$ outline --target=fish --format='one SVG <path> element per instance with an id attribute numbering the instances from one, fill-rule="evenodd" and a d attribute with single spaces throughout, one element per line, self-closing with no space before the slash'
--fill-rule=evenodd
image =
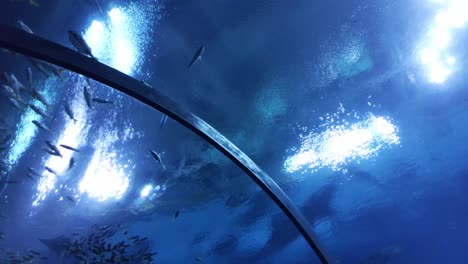
<path id="1" fill-rule="evenodd" d="M 71 169 L 73 166 L 74 168 L 75 162 L 75 161 L 73 157 L 71 157 L 69 162 L 69 166 L 67 170 L 67 171 Z"/>
<path id="2" fill-rule="evenodd" d="M 70 196 L 66 196 L 67 199 L 72 202 L 76 204 L 76 201 L 71 197 Z"/>
<path id="3" fill-rule="evenodd" d="M 88 108 L 92 108 L 92 103 L 91 96 L 89 92 L 89 91 L 86 86 L 83 89 L 83 94 L 85 99 L 86 105 L 87 103 Z"/>
<path id="4" fill-rule="evenodd" d="M 92 98 L 92 101 L 97 103 L 106 104 L 114 104 L 114 101 L 107 100 L 103 99 L 96 98 Z"/>
<path id="5" fill-rule="evenodd" d="M 28 83 L 27 84 L 30 90 L 32 91 L 33 84 L 32 71 L 30 67 L 28 67 L 26 71 L 26 75 Z"/>
<path id="6" fill-rule="evenodd" d="M 17 22 L 20 28 L 26 32 L 32 34 L 34 34 L 32 30 L 31 31 L 30 27 L 25 24 L 22 20 L 18 20 Z"/>
<path id="7" fill-rule="evenodd" d="M 94 59 L 96 59 L 93 55 L 91 49 L 81 35 L 72 30 L 68 30 L 68 34 L 69 40 L 70 42 L 77 51 Z"/>
<path id="8" fill-rule="evenodd" d="M 160 122 L 160 128 L 161 128 L 166 124 L 168 116 L 164 114 L 163 115 Z"/>
<path id="9" fill-rule="evenodd" d="M 38 127 L 38 128 L 48 132 L 53 135 L 54 134 L 53 131 L 43 124 L 36 120 L 33 120 L 32 123 Z"/>
<path id="10" fill-rule="evenodd" d="M 63 156 L 61 154 L 56 152 L 49 149 L 43 148 L 44 151 L 51 155 L 61 157 Z"/>
<path id="11" fill-rule="evenodd" d="M 195 260 L 196 262 L 200 262 L 203 260 L 199 257 L 196 257 Z"/>
<path id="12" fill-rule="evenodd" d="M 46 170 L 51 173 L 57 175 L 57 174 L 54 170 L 47 166 L 45 166 L 45 170 Z"/>
<path id="13" fill-rule="evenodd" d="M 22 109 L 19 104 L 17 100 L 14 99 L 9 97 L 8 99 L 11 104 L 18 110 L 21 111 Z"/>
<path id="14" fill-rule="evenodd" d="M 159 154 L 155 151 L 150 149 L 151 150 L 149 150 L 154 159 L 156 159 L 161 165 L 164 170 L 166 170 L 166 168 Z"/>
<path id="15" fill-rule="evenodd" d="M 33 88 L 31 93 L 32 97 L 42 103 L 44 106 L 49 107 L 50 107 L 50 105 L 42 94 L 35 88 Z"/>
<path id="16" fill-rule="evenodd" d="M 3 90 L 7 97 L 12 98 L 16 98 L 16 93 L 13 88 L 8 85 L 3 84 L 3 86 L 2 84 Z"/>
<path id="17" fill-rule="evenodd" d="M 20 96 L 20 92 L 21 90 L 28 91 L 22 83 L 18 80 L 14 74 L 4 72 L 4 75 L 5 79 L 9 85 L 9 86 L 13 88 L 15 92 L 18 97 Z"/>
<path id="18" fill-rule="evenodd" d="M 32 180 L 35 181 L 37 180 L 33 177 L 34 176 L 30 174 L 32 173 L 27 173 L 26 176 Z"/>
<path id="19" fill-rule="evenodd" d="M 64 144 L 60 144 L 61 147 L 66 149 L 71 150 L 77 152 L 81 152 L 79 150 L 70 146 Z"/>
<path id="20" fill-rule="evenodd" d="M 50 149 L 51 150 L 54 152 L 55 152 L 60 156 L 62 156 L 59 149 L 53 144 L 48 140 L 45 141 L 46 144 Z"/>
<path id="21" fill-rule="evenodd" d="M 192 59 L 188 65 L 187 67 L 189 70 L 196 61 L 201 59 L 202 53 L 203 53 L 205 48 L 203 47 L 205 46 L 200 46 L 202 47 L 199 47 L 193 56 Z"/>
<path id="22" fill-rule="evenodd" d="M 34 59 L 30 57 L 26 57 L 29 62 L 39 71 L 47 78 L 51 77 L 51 73 L 47 71 L 48 70 L 44 68 L 45 63 L 42 62 L 38 60 Z"/>
<path id="23" fill-rule="evenodd" d="M 76 120 L 73 112 L 68 104 L 65 104 L 64 107 L 65 112 L 70 119 L 74 121 L 75 124 L 77 122 L 77 118 Z"/>
<path id="24" fill-rule="evenodd" d="M 181 211 L 177 210 L 176 211 L 174 214 L 174 220 L 176 220 L 179 216 L 180 212 Z"/>
<path id="25" fill-rule="evenodd" d="M 36 176 L 37 176 L 41 177 L 41 173 L 40 175 L 37 171 L 30 167 L 28 167 L 28 172 Z"/>
<path id="26" fill-rule="evenodd" d="M 38 107 L 34 105 L 30 104 L 29 103 L 29 107 L 36 113 L 41 116 L 45 118 L 54 119 L 54 117 L 53 117 Z"/>
<path id="27" fill-rule="evenodd" d="M 61 80 L 62 83 L 64 83 L 64 80 L 61 74 L 64 70 L 62 69 L 57 68 L 57 67 L 47 63 L 41 62 L 42 63 L 42 67 L 47 71 L 52 73 L 54 75 Z"/>

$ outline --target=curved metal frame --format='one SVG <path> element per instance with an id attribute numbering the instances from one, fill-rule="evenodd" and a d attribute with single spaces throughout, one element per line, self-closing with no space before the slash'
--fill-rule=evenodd
<path id="1" fill-rule="evenodd" d="M 220 151 L 238 166 L 259 185 L 290 219 L 317 255 L 322 263 L 329 263 L 322 249 L 318 244 L 317 239 L 309 223 L 300 211 L 270 176 L 266 173 L 235 145 L 207 123 L 194 114 L 185 110 L 174 101 L 146 84 L 95 60 L 87 57 L 73 50 L 10 26 L 0 25 L 0 46 L 13 51 L 45 61 L 86 76 L 120 91 L 167 115 L 198 135 Z"/>

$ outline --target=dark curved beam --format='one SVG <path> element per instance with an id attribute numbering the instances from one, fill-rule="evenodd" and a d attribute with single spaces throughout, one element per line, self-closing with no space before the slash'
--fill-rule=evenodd
<path id="1" fill-rule="evenodd" d="M 235 145 L 207 123 L 197 116 L 185 110 L 173 100 L 159 92 L 155 89 L 119 71 L 70 49 L 55 43 L 6 25 L 0 25 L 0 47 L 4 48 L 54 64 L 93 79 L 120 91 L 167 115 L 198 135 L 220 151 L 238 166 L 258 184 L 291 220 L 323 263 L 329 263 L 322 249 L 318 244 L 317 239 L 309 223 L 300 211 L 270 176 L 266 173 Z"/>

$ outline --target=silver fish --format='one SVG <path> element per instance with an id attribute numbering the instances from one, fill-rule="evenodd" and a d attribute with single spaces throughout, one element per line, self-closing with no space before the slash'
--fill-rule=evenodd
<path id="1" fill-rule="evenodd" d="M 75 122 L 76 124 L 77 120 L 76 118 L 75 120 L 74 114 L 69 105 L 67 104 L 64 105 L 65 112 L 69 118 Z"/>
<path id="2" fill-rule="evenodd" d="M 55 118 L 45 112 L 43 110 L 36 106 L 31 104 L 29 104 L 29 106 L 34 112 L 43 117 L 51 119 L 53 119 Z"/>
<path id="3" fill-rule="evenodd" d="M 114 104 L 114 102 L 113 101 L 97 98 L 92 98 L 92 101 L 97 103 L 106 104 Z"/>
<path id="4" fill-rule="evenodd" d="M 64 144 L 60 144 L 60 146 L 66 149 L 71 150 L 77 152 L 81 152 L 79 150 L 70 146 Z"/>
<path id="5" fill-rule="evenodd" d="M 31 34 L 34 34 L 32 30 L 31 30 L 29 26 L 26 25 L 23 21 L 19 20 L 18 19 L 18 24 L 21 29 Z"/>
<path id="6" fill-rule="evenodd" d="M 88 108 L 92 108 L 92 102 L 90 93 L 86 86 L 83 88 L 83 92 L 86 104 L 87 104 Z"/>
<path id="7" fill-rule="evenodd" d="M 70 30 L 68 30 L 69 41 L 77 51 L 86 55 L 94 59 L 96 59 L 93 55 L 91 49 L 82 36 L 74 31 Z"/>
<path id="8" fill-rule="evenodd" d="M 31 122 L 39 128 L 43 130 L 48 132 L 53 135 L 54 134 L 52 130 L 50 129 L 45 125 L 36 120 L 34 120 Z"/>
<path id="9" fill-rule="evenodd" d="M 46 170 L 51 173 L 57 175 L 57 174 L 54 170 L 47 166 L 45 166 L 45 170 Z"/>
<path id="10" fill-rule="evenodd" d="M 160 122 L 160 128 L 161 128 L 166 124 L 168 116 L 164 114 L 163 115 Z"/>
<path id="11" fill-rule="evenodd" d="M 46 145 L 50 148 L 49 149 L 55 152 L 60 156 L 62 156 L 59 149 L 53 144 L 48 140 L 45 141 Z"/>
<path id="12" fill-rule="evenodd" d="M 159 154 L 155 151 L 150 149 L 151 150 L 149 150 L 154 159 L 156 159 L 161 165 L 164 170 L 166 170 L 166 168 Z"/>
<path id="13" fill-rule="evenodd" d="M 205 48 L 206 47 L 202 46 L 200 47 L 199 47 L 193 56 L 192 59 L 188 65 L 187 68 L 190 69 L 193 64 L 198 60 L 200 60 L 202 55 Z"/>

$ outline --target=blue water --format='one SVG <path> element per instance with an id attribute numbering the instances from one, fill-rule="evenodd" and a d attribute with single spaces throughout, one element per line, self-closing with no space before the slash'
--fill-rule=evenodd
<path id="1" fill-rule="evenodd" d="M 66 31 L 72 29 L 82 34 L 98 60 L 150 85 L 158 91 L 171 97 L 215 127 L 248 155 L 278 183 L 309 221 L 331 263 L 465 263 L 468 229 L 463 225 L 468 219 L 466 193 L 468 118 L 465 70 L 468 14 L 464 1 L 321 1 L 177 1 L 38 1 L 38 8 L 25 1 L 3 1 L 0 13 L 1 23 L 17 27 L 17 19 L 24 21 L 37 35 L 71 48 Z M 161 127 L 162 114 L 110 88 L 66 70 L 62 74 L 64 82 L 53 76 L 48 78 L 32 67 L 34 83 L 46 96 L 52 105 L 48 112 L 56 118 L 42 121 L 55 132 L 53 136 L 36 129 L 30 120 L 39 118 L 29 110 L 14 110 L 3 93 L 0 97 L 1 118 L 15 136 L 0 157 L 8 162 L 10 171 L 1 177 L 20 183 L 2 184 L 0 206 L 0 261 L 7 263 L 8 254 L 27 255 L 29 249 L 37 250 L 44 259 L 34 258 L 31 263 L 78 263 L 71 253 L 59 254 L 54 250 L 67 248 L 64 244 L 49 246 L 37 239 L 72 238 L 74 232 L 87 239 L 96 226 L 111 225 L 115 232 L 105 242 L 116 243 L 135 235 L 149 238 L 126 252 L 127 256 L 139 251 L 156 252 L 153 263 L 319 263 L 314 253 L 290 221 L 256 184 L 218 151 L 171 119 Z M 32 65 L 20 56 L 1 52 L 0 71 L 14 73 L 23 84 L 28 83 L 24 71 Z M 63 158 L 50 156 L 43 150 L 46 140 L 79 148 L 79 153 L 62 150 Z M 110 100 L 114 104 L 97 104 L 88 109 L 83 96 L 83 86 L 88 86 L 94 98 Z M 205 48 L 201 58 L 188 70 L 187 65 L 195 52 L 202 44 Z M 64 112 L 64 104 L 71 105 L 77 121 L 73 122 Z M 42 175 L 33 180 L 26 177 L 28 166 Z M 164 166 L 150 155 L 149 148 L 159 152 Z M 46 172 L 45 165 L 57 171 L 57 175 Z M 72 156 L 77 164 L 67 171 Z M 141 259 L 125 263 L 143 263 Z M 28 102 L 35 101 L 23 93 Z"/>

